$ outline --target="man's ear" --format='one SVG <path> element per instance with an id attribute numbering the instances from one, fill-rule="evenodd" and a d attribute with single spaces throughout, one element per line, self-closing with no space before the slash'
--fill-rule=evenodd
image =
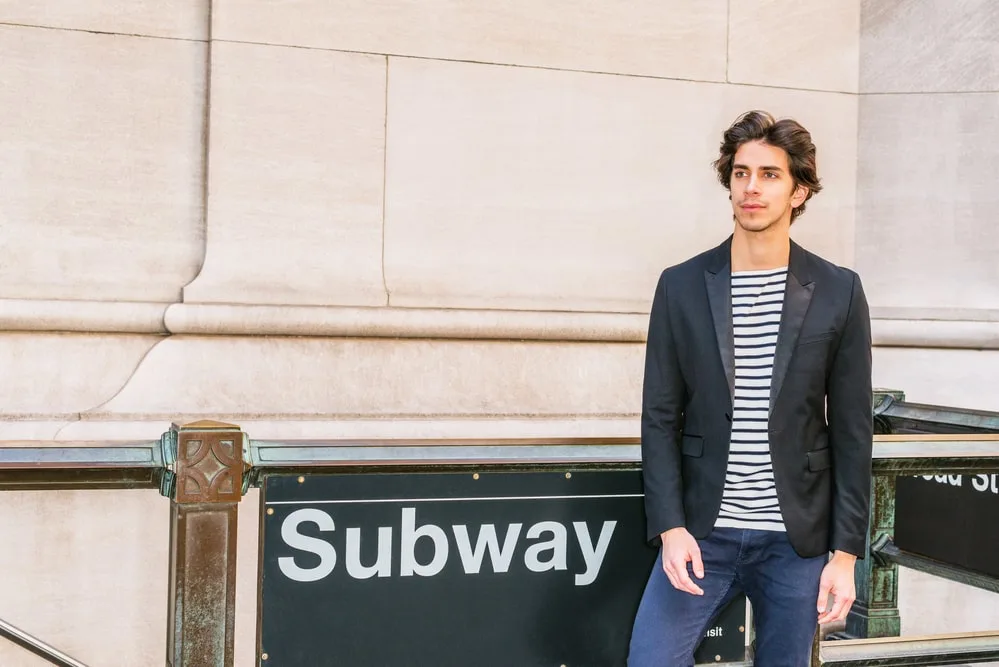
<path id="1" fill-rule="evenodd" d="M 800 185 L 796 185 L 795 190 L 792 195 L 791 202 L 792 208 L 796 208 L 802 205 L 808 197 L 809 190 L 806 186 Z"/>

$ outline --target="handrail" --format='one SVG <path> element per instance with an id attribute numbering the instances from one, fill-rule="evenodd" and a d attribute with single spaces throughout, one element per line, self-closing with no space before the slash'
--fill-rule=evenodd
<path id="1" fill-rule="evenodd" d="M 13 489 L 74 489 L 85 488 L 98 489 L 158 488 L 165 467 L 164 446 L 158 441 L 19 441 L 0 441 L 0 488 Z"/>
<path id="2" fill-rule="evenodd" d="M 875 559 L 882 563 L 892 563 L 946 579 L 992 592 L 999 593 L 999 578 L 952 565 L 907 551 L 899 548 L 888 535 L 882 534 L 871 546 L 871 551 Z"/>
<path id="3" fill-rule="evenodd" d="M 819 648 L 819 657 L 822 665 L 842 667 L 904 667 L 916 665 L 950 665 L 963 662 L 974 663 L 999 660 L 999 632 L 978 632 L 918 637 L 823 641 Z"/>
<path id="4" fill-rule="evenodd" d="M 280 451 L 288 453 L 287 463 L 303 464 L 310 463 L 322 464 L 323 460 L 309 461 L 302 456 L 307 452 L 346 451 L 375 448 L 396 448 L 431 447 L 450 452 L 456 448 L 501 447 L 519 456 L 529 451 L 520 448 L 542 447 L 546 448 L 607 447 L 608 451 L 633 453 L 632 447 L 640 445 L 639 437 L 571 437 L 567 438 L 532 438 L 366 439 L 309 439 L 251 440 L 251 463 L 263 466 L 273 465 L 283 457 L 274 458 L 273 453 Z M 121 440 L 116 441 L 0 440 L 0 469 L 25 469 L 48 468 L 74 469 L 87 468 L 158 468 L 165 465 L 162 440 L 148 441 Z M 966 458 L 975 455 L 991 456 L 995 449 L 990 443 L 999 442 L 999 433 L 970 433 L 966 434 L 907 434 L 877 435 L 873 437 L 875 459 L 932 457 L 944 454 Z"/>
<path id="5" fill-rule="evenodd" d="M 641 459 L 640 447 L 635 440 L 630 443 L 608 444 L 608 440 L 599 440 L 578 442 L 564 441 L 559 445 L 547 440 L 543 445 L 533 440 L 490 441 L 486 440 L 460 441 L 421 440 L 368 443 L 353 441 L 321 441 L 313 440 L 291 441 L 250 441 L 250 462 L 254 469 L 263 470 L 279 468 L 326 466 L 414 464 L 443 465 L 447 464 L 526 463 L 638 463 Z"/>
<path id="6" fill-rule="evenodd" d="M 332 466 L 409 464 L 420 463 L 432 465 L 523 462 L 530 463 L 637 463 L 641 461 L 639 438 L 581 439 L 551 440 L 404 440 L 386 441 L 342 440 L 250 440 L 250 463 L 256 470 Z M 875 435 L 872 455 L 875 474 L 917 474 L 930 471 L 947 472 L 980 470 L 982 466 L 999 468 L 999 434 L 978 434 L 958 435 L 941 434 L 937 435 Z"/>
<path id="7" fill-rule="evenodd" d="M 28 651 L 46 660 L 50 663 L 62 667 L 88 667 L 83 663 L 77 660 L 1 619 L 0 620 L 0 637 L 4 637 Z"/>
<path id="8" fill-rule="evenodd" d="M 537 464 L 628 464 L 641 462 L 639 438 L 571 438 L 549 439 L 505 439 L 319 440 L 313 439 L 249 440 L 247 463 L 257 473 L 276 469 L 395 464 L 458 465 L 520 463 Z M 0 441 L 0 488 L 157 488 L 162 473 L 170 468 L 170 455 L 163 441 L 80 442 L 58 441 L 17 441 Z M 996 468 L 999 463 L 999 434 L 926 434 L 922 435 L 874 435 L 872 458 L 875 475 L 970 472 Z"/>
<path id="9" fill-rule="evenodd" d="M 963 408 L 947 407 L 906 402 L 889 393 L 881 396 L 878 404 L 874 406 L 875 420 L 884 423 L 893 433 L 939 433 L 942 429 L 949 433 L 970 432 L 968 433 L 999 432 L 999 413 Z"/>

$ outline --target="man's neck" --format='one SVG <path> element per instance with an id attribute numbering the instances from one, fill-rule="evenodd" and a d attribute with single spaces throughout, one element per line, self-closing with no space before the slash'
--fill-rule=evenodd
<path id="1" fill-rule="evenodd" d="M 782 268 L 788 265 L 790 253 L 790 238 L 788 228 L 771 228 L 762 232 L 748 232 L 737 225 L 732 241 L 731 252 L 732 271 L 762 271 Z"/>

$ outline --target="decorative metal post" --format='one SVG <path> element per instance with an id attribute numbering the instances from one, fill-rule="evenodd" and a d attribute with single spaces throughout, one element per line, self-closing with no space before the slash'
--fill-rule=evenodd
<path id="1" fill-rule="evenodd" d="M 897 588 L 898 566 L 874 555 L 869 547 L 884 536 L 893 537 L 894 533 L 896 478 L 894 474 L 874 475 L 872 494 L 872 516 L 865 560 L 857 560 L 856 571 L 857 598 L 847 618 L 846 636 L 857 638 L 895 637 L 900 636 L 900 619 L 897 600 Z"/>
<path id="2" fill-rule="evenodd" d="M 232 667 L 234 659 L 234 623 L 238 505 L 243 492 L 244 456 L 244 435 L 238 426 L 209 421 L 200 421 L 183 426 L 173 425 L 163 440 L 164 459 L 168 467 L 161 490 L 171 501 L 170 560 L 167 659 L 167 667 Z"/>
<path id="3" fill-rule="evenodd" d="M 894 537 L 896 478 L 894 474 L 874 474 L 872 478 L 871 509 L 871 519 L 866 546 L 866 559 L 856 561 L 855 571 L 857 597 L 847 618 L 845 633 L 833 633 L 830 638 L 865 638 L 900 636 L 900 619 L 897 604 L 897 565 L 876 557 L 870 546 L 885 536 Z M 903 391 L 889 389 L 876 389 L 873 398 L 875 434 L 891 434 L 891 424 L 879 415 L 888 406 L 894 402 L 906 400 Z"/>

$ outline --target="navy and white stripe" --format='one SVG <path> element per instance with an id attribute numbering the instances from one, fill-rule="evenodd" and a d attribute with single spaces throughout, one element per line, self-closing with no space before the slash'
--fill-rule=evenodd
<path id="1" fill-rule="evenodd" d="M 731 286 L 735 370 L 734 405 L 729 455 L 721 510 L 715 526 L 777 531 L 785 530 L 776 493 L 768 435 L 769 399 L 773 364 L 783 304 L 787 272 L 787 267 L 778 270 L 733 272 Z"/>

